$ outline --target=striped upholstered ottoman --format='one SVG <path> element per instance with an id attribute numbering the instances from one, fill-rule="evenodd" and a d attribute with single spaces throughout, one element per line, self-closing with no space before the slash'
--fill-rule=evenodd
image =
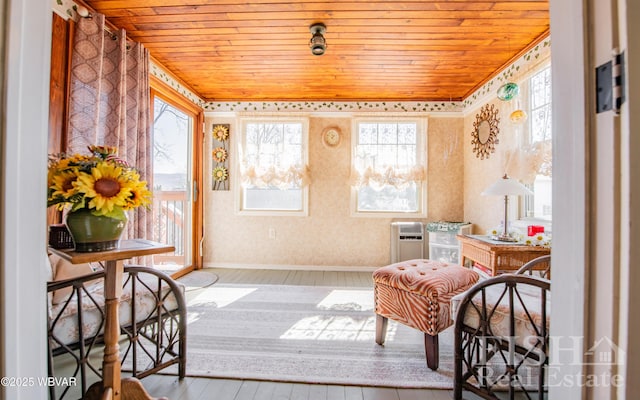
<path id="1" fill-rule="evenodd" d="M 453 322 L 450 317 L 450 301 L 452 297 L 466 290 L 475 284 L 479 277 L 477 273 L 469 269 L 453 264 L 421 259 L 417 259 L 392 264 L 376 270 L 373 274 L 374 284 L 376 323 L 376 343 L 382 345 L 385 339 L 388 319 L 395 321 L 419 330 L 425 333 L 425 349 L 427 364 L 430 369 L 437 370 L 439 361 L 438 333 L 451 326 Z"/>

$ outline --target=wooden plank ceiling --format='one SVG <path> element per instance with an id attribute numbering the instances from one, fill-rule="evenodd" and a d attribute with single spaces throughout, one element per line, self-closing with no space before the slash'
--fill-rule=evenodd
<path id="1" fill-rule="evenodd" d="M 311 0 L 290 1 L 268 0 L 85 0 L 88 6 L 106 15 L 109 22 L 126 30 L 129 37 L 144 44 L 153 57 L 207 101 L 434 101 L 463 100 L 517 56 L 549 34 L 549 0 L 421 0 L 409 1 L 351 0 L 334 2 Z M 309 25 L 320 21 L 327 26 L 325 56 L 313 56 L 309 48 Z"/>

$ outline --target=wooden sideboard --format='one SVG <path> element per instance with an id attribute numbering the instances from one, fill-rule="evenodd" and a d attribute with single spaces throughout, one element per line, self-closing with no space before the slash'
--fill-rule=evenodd
<path id="1" fill-rule="evenodd" d="M 488 236 L 476 235 L 457 235 L 461 249 L 460 263 L 464 266 L 466 261 L 474 262 L 479 264 L 490 270 L 490 275 L 495 276 L 501 272 L 514 272 L 527 262 L 533 259 L 541 256 L 550 254 L 551 249 L 539 246 L 531 246 L 524 244 L 501 242 L 491 240 Z M 535 268 L 543 270 L 548 267 L 547 263 L 542 263 Z"/>

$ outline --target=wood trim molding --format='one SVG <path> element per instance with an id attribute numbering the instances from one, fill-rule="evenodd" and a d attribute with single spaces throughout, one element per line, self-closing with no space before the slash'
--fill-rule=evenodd
<path id="1" fill-rule="evenodd" d="M 157 77 L 150 75 L 151 97 L 151 104 L 153 108 L 153 97 L 158 96 L 169 102 L 173 105 L 192 116 L 193 120 L 193 151 L 192 155 L 193 175 L 193 180 L 197 188 L 194 204 L 192 226 L 192 241 L 193 267 L 199 269 L 203 267 L 203 257 L 202 250 L 200 245 L 204 234 L 204 185 L 203 156 L 202 152 L 204 139 L 204 110 L 176 91 Z"/>
<path id="2" fill-rule="evenodd" d="M 66 151 L 68 124 L 68 114 L 71 54 L 74 25 L 73 20 L 66 20 L 56 13 L 52 13 L 52 23 L 51 58 L 49 92 L 48 139 L 48 146 L 47 150 L 49 154 L 60 153 Z M 47 210 L 47 225 L 58 223 L 62 221 L 61 212 L 50 206 Z"/>
<path id="3" fill-rule="evenodd" d="M 157 92 L 162 97 L 172 102 L 184 110 L 196 115 L 203 112 L 203 108 L 194 103 L 190 100 L 176 91 L 170 86 L 159 78 L 154 75 L 150 74 L 150 84 L 151 90 Z"/>
<path id="4" fill-rule="evenodd" d="M 70 59 L 69 46 L 70 48 L 71 24 L 57 14 L 52 13 L 52 31 L 50 81 L 49 120 L 49 130 L 48 151 L 51 153 L 58 153 L 65 150 L 65 145 L 67 117 L 67 106 Z"/>
<path id="5" fill-rule="evenodd" d="M 204 257 L 201 244 L 203 240 L 205 230 L 204 223 L 204 195 L 205 191 L 204 156 L 203 152 L 205 131 L 204 124 L 204 112 L 201 110 L 197 115 L 195 119 L 193 150 L 193 178 L 196 183 L 198 189 L 196 194 L 192 225 L 193 229 L 192 253 L 195 268 L 199 269 L 203 268 Z"/>

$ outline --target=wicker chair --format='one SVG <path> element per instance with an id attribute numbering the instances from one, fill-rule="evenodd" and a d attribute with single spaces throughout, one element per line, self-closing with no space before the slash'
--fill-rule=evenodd
<path id="1" fill-rule="evenodd" d="M 137 266 L 126 266 L 119 315 L 121 326 L 121 337 L 120 346 L 123 371 L 129 371 L 132 377 L 142 378 L 177 363 L 179 379 L 184 378 L 186 362 L 186 304 L 184 298 L 184 287 L 178 284 L 165 274 L 152 268 Z M 49 304 L 48 325 L 49 363 L 49 376 L 55 376 L 55 358 L 65 356 L 71 360 L 73 375 L 83 395 L 93 381 L 101 379 L 102 350 L 104 323 L 103 270 L 89 275 L 62 281 L 48 283 L 48 294 L 70 287 L 72 292 L 64 301 L 56 305 Z M 52 385 L 50 392 L 50 399 L 61 399 L 78 394 L 69 392 L 72 386 L 58 388 L 60 393 Z M 70 377 L 68 365 L 63 376 Z"/>
<path id="2" fill-rule="evenodd" d="M 453 299 L 455 310 L 455 345 L 454 399 L 461 400 L 463 390 L 468 390 L 485 399 L 514 398 L 542 399 L 546 397 L 547 388 L 545 384 L 549 337 L 550 281 L 532 274 L 541 272 L 532 270 L 537 264 L 544 263 L 550 264 L 550 256 L 543 256 L 526 263 L 516 274 L 505 274 L 481 281 L 466 292 Z M 541 273 L 548 277 L 548 270 Z"/>

